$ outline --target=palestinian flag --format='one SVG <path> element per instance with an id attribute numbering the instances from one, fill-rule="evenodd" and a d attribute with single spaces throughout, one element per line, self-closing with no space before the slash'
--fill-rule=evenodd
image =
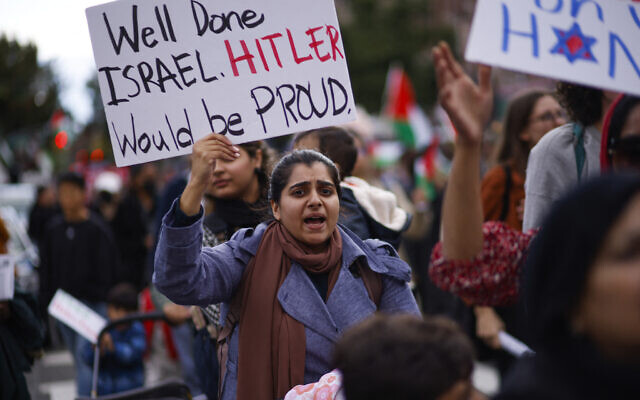
<path id="1" fill-rule="evenodd" d="M 416 103 L 414 90 L 408 76 L 402 68 L 397 66 L 392 66 L 389 71 L 386 84 L 386 103 L 384 114 L 391 119 L 395 129 L 397 138 L 407 147 L 417 149 L 423 149 L 430 145 L 433 139 L 432 127 L 428 118 Z"/>
<path id="2" fill-rule="evenodd" d="M 427 198 L 431 201 L 435 199 L 437 193 L 433 182 L 436 176 L 437 170 L 437 158 L 439 150 L 438 147 L 439 145 L 437 137 L 425 150 L 423 154 L 415 160 L 414 166 L 415 182 L 415 186 L 423 190 Z"/>

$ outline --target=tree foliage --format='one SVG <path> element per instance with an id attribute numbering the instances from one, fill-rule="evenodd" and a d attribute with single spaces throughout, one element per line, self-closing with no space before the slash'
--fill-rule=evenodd
<path id="1" fill-rule="evenodd" d="M 431 62 L 430 51 L 434 44 L 443 39 L 453 45 L 454 39 L 454 32 L 452 28 L 438 22 L 433 16 L 429 0 L 347 0 L 339 5 L 339 15 L 352 86 L 356 102 L 363 105 L 369 112 L 377 112 L 383 104 L 383 92 L 389 67 L 394 63 L 402 65 L 409 75 L 414 85 L 418 102 L 424 106 L 432 105 L 436 100 L 435 79 Z"/>
<path id="2" fill-rule="evenodd" d="M 53 112 L 60 107 L 59 98 L 59 88 L 51 67 L 46 64 L 42 65 L 37 62 L 37 47 L 33 44 L 21 44 L 2 35 L 0 39 L 0 135 L 8 135 L 30 129 L 37 129 L 48 122 Z"/>

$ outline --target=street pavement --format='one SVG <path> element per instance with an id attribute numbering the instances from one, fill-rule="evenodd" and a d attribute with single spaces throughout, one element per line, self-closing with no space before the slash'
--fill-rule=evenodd
<path id="1" fill-rule="evenodd" d="M 71 353 L 66 350 L 60 349 L 46 352 L 43 358 L 35 362 L 31 372 L 26 375 L 27 383 L 31 396 L 33 400 L 69 400 L 74 399 L 76 394 L 74 377 L 75 375 Z"/>

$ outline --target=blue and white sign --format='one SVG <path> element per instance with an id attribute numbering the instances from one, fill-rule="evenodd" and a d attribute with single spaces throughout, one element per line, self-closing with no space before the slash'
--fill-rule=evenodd
<path id="1" fill-rule="evenodd" d="M 504 68 L 631 94 L 640 95 L 640 3 L 627 1 L 595 0 L 478 0 L 465 57 L 468 61 L 492 65 Z"/>

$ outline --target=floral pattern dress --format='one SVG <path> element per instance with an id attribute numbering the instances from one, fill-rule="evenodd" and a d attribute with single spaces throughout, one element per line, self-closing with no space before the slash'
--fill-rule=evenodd
<path id="1" fill-rule="evenodd" d="M 537 233 L 537 228 L 524 233 L 513 229 L 500 222 L 490 221 L 483 224 L 483 247 L 481 253 L 471 260 L 446 260 L 442 253 L 442 242 L 437 243 L 432 253 L 429 271 L 429 275 L 433 283 L 441 289 L 455 294 L 468 303 L 485 306 L 501 306 L 513 304 L 517 299 L 519 291 L 519 278 L 520 270 L 525 260 L 530 242 Z"/>

